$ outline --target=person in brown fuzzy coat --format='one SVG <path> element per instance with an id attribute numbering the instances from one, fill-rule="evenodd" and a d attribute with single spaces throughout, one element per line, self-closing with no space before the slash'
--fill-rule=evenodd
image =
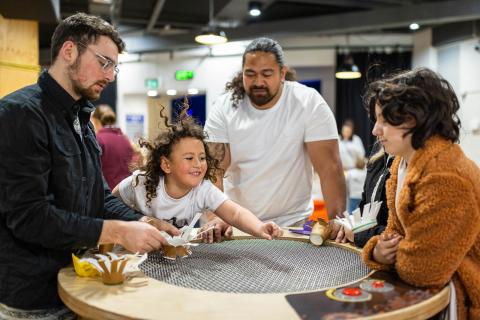
<path id="1" fill-rule="evenodd" d="M 383 234 L 370 239 L 363 250 L 363 259 L 370 268 L 385 270 L 395 270 L 403 281 L 418 287 L 433 288 L 444 288 L 452 279 L 456 295 L 456 309 L 458 319 L 480 319 L 480 170 L 476 164 L 465 156 L 458 144 L 460 122 L 456 114 L 459 108 L 458 100 L 449 83 L 431 70 L 423 68 L 399 74 L 388 79 L 376 81 L 370 85 L 365 98 L 371 115 L 376 121 L 373 131 L 388 153 L 397 156 L 391 168 L 391 176 L 386 185 L 389 214 L 386 230 Z"/>

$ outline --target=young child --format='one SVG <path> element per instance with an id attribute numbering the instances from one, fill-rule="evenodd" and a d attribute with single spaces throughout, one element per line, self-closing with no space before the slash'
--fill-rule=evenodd
<path id="1" fill-rule="evenodd" d="M 218 161 L 211 156 L 205 141 L 206 135 L 201 126 L 191 117 L 187 115 L 188 104 L 184 105 L 176 123 L 170 125 L 162 110 L 161 115 L 165 122 L 165 128 L 153 143 L 143 140 L 140 145 L 147 148 L 149 152 L 146 163 L 143 167 L 122 181 L 114 189 L 112 193 L 116 196 L 121 198 L 123 202 L 146 215 L 170 221 L 179 228 L 188 224 L 198 212 L 211 211 L 231 225 L 251 235 L 267 239 L 272 239 L 281 236 L 282 230 L 273 222 L 262 223 L 253 213 L 228 199 L 224 193 L 214 186 L 216 170 L 220 170 L 218 166 Z"/>
<path id="2" fill-rule="evenodd" d="M 458 117 L 459 103 L 449 83 L 431 70 L 424 68 L 402 73 L 391 78 L 377 81 L 371 84 L 366 95 L 370 116 L 376 120 L 373 133 L 380 141 L 388 154 L 395 156 L 386 190 L 389 215 L 386 229 L 382 235 L 371 238 L 364 248 L 363 257 L 368 266 L 375 269 L 394 269 L 403 281 L 419 287 L 442 288 L 450 282 L 453 295 L 450 300 L 451 312 L 458 311 L 458 319 L 480 319 L 480 170 L 474 162 L 467 158 L 457 143 L 459 138 L 460 122 Z"/>

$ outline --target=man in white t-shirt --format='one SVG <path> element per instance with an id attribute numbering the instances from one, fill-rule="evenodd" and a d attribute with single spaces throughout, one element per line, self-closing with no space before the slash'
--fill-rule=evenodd
<path id="1" fill-rule="evenodd" d="M 311 214 L 313 206 L 311 195 L 314 169 L 319 175 L 322 189 L 330 218 L 343 214 L 345 207 L 345 182 L 339 155 L 337 126 L 331 110 L 318 92 L 299 83 L 285 80 L 287 68 L 284 64 L 282 47 L 274 40 L 266 38 L 260 38 L 255 40 L 247 47 L 243 56 L 242 71 L 227 86 L 227 92 L 216 100 L 208 116 L 205 128 L 209 136 L 210 146 L 226 171 L 224 181 L 218 179 L 217 186 L 221 189 L 233 200 L 249 209 L 262 220 L 271 220 L 284 227 L 302 223 Z"/>

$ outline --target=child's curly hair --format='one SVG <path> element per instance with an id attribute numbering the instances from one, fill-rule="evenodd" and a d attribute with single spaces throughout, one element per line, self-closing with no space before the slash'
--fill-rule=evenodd
<path id="1" fill-rule="evenodd" d="M 217 179 L 217 172 L 223 175 L 223 171 L 219 166 L 219 161 L 212 156 L 206 143 L 207 135 L 200 124 L 193 118 L 187 114 L 189 106 L 186 97 L 175 123 L 169 124 L 168 117 L 164 115 L 165 106 L 161 106 L 160 117 L 163 119 L 165 126 L 155 140 L 151 141 L 141 138 L 139 142 L 140 147 L 144 147 L 148 150 L 147 161 L 140 169 L 142 171 L 137 177 L 135 182 L 137 186 L 139 182 L 139 176 L 145 176 L 146 202 L 147 206 L 150 206 L 151 200 L 157 196 L 156 190 L 161 176 L 166 176 L 161 168 L 160 163 L 162 156 L 169 158 L 174 145 L 184 138 L 194 138 L 200 140 L 204 146 L 206 155 L 207 169 L 204 179 L 207 179 L 215 183 Z"/>

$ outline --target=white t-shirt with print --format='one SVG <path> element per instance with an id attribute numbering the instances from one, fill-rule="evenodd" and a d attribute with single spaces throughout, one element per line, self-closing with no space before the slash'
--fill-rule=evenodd
<path id="1" fill-rule="evenodd" d="M 231 163 L 224 180 L 224 190 L 229 198 L 250 210 L 263 221 L 272 220 L 281 226 L 288 226 L 308 216 L 313 210 L 312 192 L 313 168 L 306 150 L 305 142 L 338 139 L 338 133 L 333 113 L 319 93 L 313 89 L 296 82 L 285 81 L 280 99 L 272 108 L 265 110 L 255 109 L 247 95 L 236 107 L 232 106 L 231 93 L 224 94 L 215 101 L 207 118 L 205 129 L 208 133 L 210 142 L 229 143 L 231 158 Z"/>
<path id="2" fill-rule="evenodd" d="M 119 192 L 122 199 L 127 205 L 141 212 L 145 215 L 161 219 L 169 220 L 175 217 L 177 221 L 177 225 L 184 225 L 190 223 L 197 212 L 203 212 L 206 210 L 215 211 L 222 203 L 228 199 L 226 195 L 217 188 L 208 180 L 204 180 L 187 194 L 181 198 L 177 199 L 170 197 L 165 190 L 164 176 L 160 177 L 160 180 L 156 190 L 157 196 L 151 200 L 150 207 L 147 206 L 146 201 L 145 176 L 139 175 L 141 172 L 137 170 L 130 176 L 119 183 Z M 138 186 L 136 182 L 137 175 L 139 179 Z"/>

